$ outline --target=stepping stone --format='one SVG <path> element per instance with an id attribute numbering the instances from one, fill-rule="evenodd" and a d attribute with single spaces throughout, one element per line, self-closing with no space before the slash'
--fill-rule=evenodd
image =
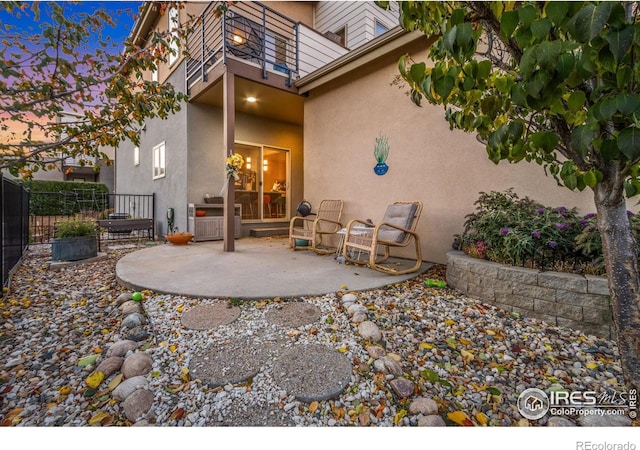
<path id="1" fill-rule="evenodd" d="M 326 400 L 339 396 L 351 379 L 352 371 L 351 363 L 346 356 L 334 349 L 320 344 L 310 344 L 308 345 L 297 345 L 290 348 L 274 363 L 273 376 L 278 386 L 302 401 L 309 402 L 316 400 Z"/>
<path id="2" fill-rule="evenodd" d="M 232 306 L 227 303 L 221 302 L 212 304 L 193 307 L 185 312 L 182 316 L 182 324 L 187 328 L 197 330 L 203 330 L 212 329 L 222 325 L 230 324 L 240 316 L 241 311 L 238 307 Z"/>
<path id="3" fill-rule="evenodd" d="M 235 384 L 240 383 L 256 375 L 266 360 L 268 353 L 266 349 L 246 338 L 235 338 L 220 344 L 215 344 L 197 352 L 192 358 L 189 364 L 189 370 L 192 376 L 201 380 L 205 384 L 212 388 L 229 384 Z"/>
<path id="4" fill-rule="evenodd" d="M 292 302 L 274 308 L 267 312 L 265 317 L 268 323 L 290 328 L 295 328 L 315 322 L 321 317 L 321 310 L 315 305 L 303 302 Z"/>

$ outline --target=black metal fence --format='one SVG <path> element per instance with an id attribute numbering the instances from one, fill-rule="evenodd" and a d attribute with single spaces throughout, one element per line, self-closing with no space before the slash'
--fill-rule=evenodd
<path id="1" fill-rule="evenodd" d="M 57 222 L 73 217 L 86 220 L 115 219 L 135 218 L 140 219 L 152 219 L 155 225 L 154 204 L 155 194 L 142 195 L 138 194 L 110 194 L 102 192 L 77 190 L 73 192 L 32 192 L 30 201 L 31 211 L 29 218 L 29 243 L 34 244 L 47 244 L 54 236 L 54 227 Z M 148 236 L 147 230 L 133 230 L 129 232 L 112 233 L 108 232 L 103 232 L 100 239 L 111 240 L 119 240 L 133 238 L 137 238 L 141 235 Z"/>
<path id="2" fill-rule="evenodd" d="M 1 186 L 0 205 L 0 209 L 2 217 L 2 226 L 0 229 L 0 254 L 2 278 L 2 287 L 6 286 L 10 278 L 11 272 L 15 266 L 20 260 L 29 242 L 29 204 L 30 194 L 29 190 L 19 183 L 3 178 L 0 173 Z"/>

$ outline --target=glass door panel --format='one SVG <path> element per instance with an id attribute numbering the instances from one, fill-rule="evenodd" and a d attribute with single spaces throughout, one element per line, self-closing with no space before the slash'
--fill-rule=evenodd
<path id="1" fill-rule="evenodd" d="M 244 166 L 239 172 L 239 180 L 235 180 L 235 204 L 242 204 L 242 220 L 260 220 L 262 216 L 258 199 L 261 189 L 261 171 L 262 167 L 261 163 L 261 147 L 235 143 L 235 151 L 243 156 L 245 162 Z"/>
<path id="2" fill-rule="evenodd" d="M 288 151 L 274 148 L 264 147 L 263 152 L 263 163 L 262 167 L 263 181 L 263 217 L 265 220 L 270 219 L 286 219 L 288 216 L 288 204 L 287 200 L 288 186 Z"/>

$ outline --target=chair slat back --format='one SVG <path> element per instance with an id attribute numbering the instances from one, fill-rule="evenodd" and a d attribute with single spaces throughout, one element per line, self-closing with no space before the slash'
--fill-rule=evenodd
<path id="1" fill-rule="evenodd" d="M 341 200 L 326 199 L 321 201 L 317 214 L 317 218 L 325 220 L 330 220 L 338 222 L 340 221 L 343 209 L 344 204 L 345 203 Z"/>

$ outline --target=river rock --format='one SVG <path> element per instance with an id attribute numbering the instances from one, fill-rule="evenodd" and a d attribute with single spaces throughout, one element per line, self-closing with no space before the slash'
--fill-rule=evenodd
<path id="1" fill-rule="evenodd" d="M 122 365 L 121 371 L 125 379 L 131 378 L 137 376 L 146 374 L 150 372 L 152 367 L 153 361 L 150 355 L 142 351 L 138 351 L 127 357 Z"/>
<path id="2" fill-rule="evenodd" d="M 413 400 L 409 406 L 409 413 L 414 415 L 418 414 L 422 414 L 426 416 L 437 415 L 438 411 L 438 404 L 434 400 L 427 398 L 421 397 Z"/>
<path id="3" fill-rule="evenodd" d="M 138 343 L 132 340 L 122 340 L 117 342 L 110 346 L 105 355 L 107 358 L 117 356 L 124 357 L 127 352 L 137 349 Z"/>
<path id="4" fill-rule="evenodd" d="M 357 295 L 351 293 L 347 293 L 342 296 L 341 300 L 344 306 L 348 307 L 355 303 L 358 299 Z"/>
<path id="5" fill-rule="evenodd" d="M 125 380 L 116 387 L 113 392 L 113 397 L 120 401 L 124 401 L 127 397 L 137 390 L 140 389 L 144 389 L 148 387 L 148 382 L 144 376 L 138 376 Z"/>
<path id="6" fill-rule="evenodd" d="M 136 313 L 142 313 L 142 308 L 139 302 L 131 301 L 127 301 L 129 302 L 124 303 L 120 306 L 120 310 L 124 316 L 128 316 L 129 314 Z"/>
<path id="7" fill-rule="evenodd" d="M 360 323 L 358 327 L 358 331 L 362 338 L 368 341 L 375 342 L 379 342 L 382 338 L 382 333 L 376 324 L 370 321 L 365 321 Z"/>
<path id="8" fill-rule="evenodd" d="M 566 418 L 559 416 L 552 416 L 548 419 L 547 423 L 547 427 L 575 427 L 576 425 L 570 420 Z"/>
<path id="9" fill-rule="evenodd" d="M 95 371 L 103 373 L 105 378 L 107 378 L 114 373 L 118 371 L 121 367 L 124 361 L 124 357 L 113 356 L 106 359 L 99 364 Z"/>
<path id="10" fill-rule="evenodd" d="M 122 328 L 133 328 L 138 327 L 146 323 L 146 319 L 145 316 L 139 313 L 131 313 L 124 318 L 122 322 Z"/>
<path id="11" fill-rule="evenodd" d="M 387 374 L 391 374 L 395 376 L 399 376 L 403 374 L 403 370 L 401 364 L 388 356 L 384 356 L 373 363 L 375 370 Z"/>
<path id="12" fill-rule="evenodd" d="M 421 427 L 445 427 L 446 425 L 445 421 L 438 415 L 430 415 L 419 418 L 417 425 Z"/>
<path id="13" fill-rule="evenodd" d="M 142 389 L 138 389 L 125 399 L 122 405 L 125 415 L 132 423 L 144 417 L 151 408 L 153 404 L 154 394 L 148 390 Z"/>
<path id="14" fill-rule="evenodd" d="M 366 349 L 367 353 L 374 359 L 379 359 L 386 355 L 385 349 L 377 345 L 366 346 Z"/>
<path id="15" fill-rule="evenodd" d="M 389 383 L 392 389 L 397 396 L 401 398 L 407 398 L 414 394 L 414 383 L 409 380 L 402 378 L 398 378 L 390 381 Z"/>

